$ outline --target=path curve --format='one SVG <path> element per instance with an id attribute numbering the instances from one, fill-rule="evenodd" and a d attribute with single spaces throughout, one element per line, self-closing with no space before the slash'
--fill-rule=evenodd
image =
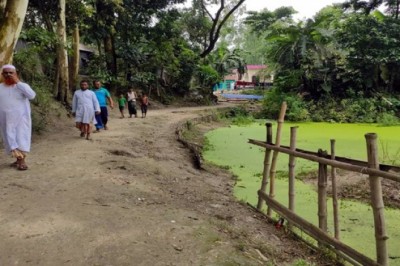
<path id="1" fill-rule="evenodd" d="M 194 169 L 189 151 L 176 141 L 175 130 L 178 124 L 197 115 L 202 108 L 169 108 L 157 110 L 150 110 L 147 118 L 118 119 L 118 110 L 111 111 L 110 130 L 93 135 L 90 142 L 79 137 L 79 132 L 73 128 L 73 119 L 60 123 L 55 130 L 35 140 L 28 161 L 29 171 L 18 171 L 8 166 L 12 160 L 4 155 L 0 155 L 0 180 L 2 188 L 0 194 L 0 265 L 202 265 L 288 265 L 299 258 L 316 261 L 300 243 L 292 241 L 284 234 L 265 222 L 263 218 L 235 200 L 232 195 L 233 180 L 229 174 L 215 169 L 211 172 Z"/>

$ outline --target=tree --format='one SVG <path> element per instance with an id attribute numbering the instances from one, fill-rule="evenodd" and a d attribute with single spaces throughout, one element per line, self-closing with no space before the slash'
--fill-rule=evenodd
<path id="1" fill-rule="evenodd" d="M 0 3 L 0 63 L 1 65 L 12 62 L 13 52 L 22 28 L 26 13 L 28 4 L 28 0 L 22 0 L 18 1 L 12 0 L 1 0 Z"/>
<path id="2" fill-rule="evenodd" d="M 246 71 L 246 63 L 241 55 L 242 51 L 238 49 L 231 51 L 226 47 L 219 47 L 213 52 L 208 60 L 210 60 L 215 70 L 218 72 L 220 79 L 222 79 L 228 74 L 229 74 L 232 69 L 236 69 L 239 75 L 239 81 L 242 76 Z"/>
<path id="3" fill-rule="evenodd" d="M 67 104 L 68 102 L 69 81 L 68 68 L 68 60 L 66 34 L 66 21 L 65 14 L 66 4 L 65 0 L 58 0 L 58 7 L 57 30 L 57 63 L 58 67 L 57 68 L 58 78 L 57 99 Z"/>
<path id="4" fill-rule="evenodd" d="M 342 48 L 347 50 L 347 77 L 353 80 L 354 89 L 358 91 L 362 91 L 370 95 L 378 91 L 382 91 L 395 92 L 400 84 L 400 51 L 399 43 L 400 37 L 400 21 L 394 18 L 382 16 L 382 14 L 372 13 L 371 15 L 353 14 L 344 22 L 338 34 L 338 40 Z"/>
<path id="5" fill-rule="evenodd" d="M 292 16 L 298 12 L 291 7 L 280 7 L 273 11 L 269 11 L 267 8 L 262 11 L 258 12 L 252 11 L 248 12 L 248 15 L 245 20 L 244 23 L 251 26 L 253 32 L 255 32 L 259 34 L 267 31 L 270 26 L 278 21 L 281 22 L 293 23 L 293 19 Z"/>
<path id="6" fill-rule="evenodd" d="M 229 18 L 246 0 L 240 0 L 229 2 L 222 0 L 218 1 L 206 0 L 193 0 L 192 7 L 192 12 L 196 14 L 195 18 L 204 25 L 207 25 L 209 19 L 209 22 L 210 27 L 207 31 L 206 36 L 201 36 L 203 37 L 202 41 L 203 47 L 199 57 L 204 58 L 214 49 L 217 42 L 220 36 L 222 28 Z M 215 4 L 219 5 L 215 14 L 216 15 L 212 15 L 208 8 Z M 201 23 L 200 26 L 201 29 Z"/>
<path id="7" fill-rule="evenodd" d="M 370 14 L 372 11 L 377 9 L 383 5 L 386 7 L 385 12 L 395 19 L 399 19 L 400 9 L 400 0 L 371 0 L 367 1 L 355 0 L 349 0 L 342 4 L 343 9 L 352 9 L 356 11 L 362 10 L 366 15 Z"/>

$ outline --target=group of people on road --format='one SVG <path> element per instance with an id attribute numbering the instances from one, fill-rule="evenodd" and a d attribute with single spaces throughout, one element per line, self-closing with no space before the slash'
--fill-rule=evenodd
<path id="1" fill-rule="evenodd" d="M 100 132 L 101 129 L 108 130 L 108 109 L 107 107 L 109 103 L 111 109 L 114 109 L 114 102 L 109 91 L 103 87 L 100 81 L 96 80 L 93 83 L 94 88 L 89 91 L 89 82 L 86 80 L 82 80 L 80 84 L 80 90 L 77 90 L 74 94 L 72 104 L 72 114 L 75 118 L 76 126 L 80 131 L 80 136 L 90 140 L 91 128 L 91 123 L 95 124 L 96 129 L 94 133 Z M 133 116 L 137 117 L 136 101 L 139 100 L 142 112 L 142 118 L 146 117 L 148 103 L 149 103 L 147 95 L 143 94 L 139 99 L 132 87 L 127 93 L 127 100 L 122 93 L 117 100 L 122 119 L 125 117 L 124 112 L 125 106 L 128 105 L 129 115 L 130 119 Z"/>
<path id="2" fill-rule="evenodd" d="M 1 66 L 0 89 L 0 130 L 5 150 L 7 154 L 11 154 L 17 160 L 10 165 L 20 170 L 27 170 L 28 168 L 25 159 L 30 150 L 31 142 L 32 124 L 30 103 L 29 101 L 34 99 L 36 94 L 28 84 L 20 81 L 15 66 L 9 64 Z M 93 132 L 98 132 L 102 129 L 107 130 L 108 116 L 108 103 L 112 110 L 114 107 L 114 102 L 109 91 L 103 87 L 99 80 L 93 81 L 93 89 L 89 89 L 90 85 L 89 80 L 82 80 L 80 83 L 80 89 L 74 92 L 72 104 L 72 114 L 75 118 L 76 126 L 80 131 L 80 136 L 89 139 L 92 131 L 91 125 L 94 124 L 97 129 Z M 121 118 L 124 118 L 124 108 L 128 104 L 129 118 L 133 116 L 137 117 L 136 101 L 139 101 L 142 113 L 142 118 L 146 117 L 149 100 L 146 94 L 142 94 L 139 98 L 134 90 L 130 88 L 126 99 L 123 94 L 119 96 L 118 101 L 119 109 L 121 113 Z"/>
<path id="3" fill-rule="evenodd" d="M 147 114 L 147 109 L 149 104 L 149 100 L 147 95 L 144 93 L 141 95 L 137 95 L 135 91 L 134 91 L 132 87 L 127 93 L 127 98 L 125 98 L 124 94 L 120 93 L 118 100 L 119 109 L 121 114 L 121 118 L 125 118 L 124 110 L 125 110 L 126 105 L 128 106 L 129 118 L 133 118 L 131 116 L 138 117 L 136 107 L 136 103 L 138 100 L 141 110 L 142 118 L 145 118 Z"/>

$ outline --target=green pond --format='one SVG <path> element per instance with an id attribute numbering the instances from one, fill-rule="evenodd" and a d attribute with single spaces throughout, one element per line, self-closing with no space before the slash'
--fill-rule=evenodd
<path id="1" fill-rule="evenodd" d="M 299 126 L 297 130 L 297 148 L 316 152 L 319 148 L 330 151 L 330 139 L 336 139 L 336 155 L 356 159 L 366 160 L 366 144 L 364 134 L 369 133 L 377 133 L 378 137 L 380 161 L 390 164 L 398 164 L 400 160 L 400 126 L 383 127 L 372 124 L 343 124 L 321 123 L 284 123 L 281 144 L 289 146 L 289 134 L 291 126 Z M 264 149 L 248 143 L 248 139 L 265 140 L 266 131 L 264 122 L 252 124 L 248 126 L 232 126 L 218 129 L 208 132 L 206 136 L 210 145 L 204 152 L 205 159 L 218 165 L 229 167 L 232 172 L 239 177 L 235 189 L 235 196 L 256 206 L 257 200 L 256 192 L 260 188 L 263 168 Z M 348 200 L 339 200 L 341 240 L 345 243 L 375 260 L 375 244 L 372 211 L 370 205 Z M 296 202 L 295 211 L 304 218 L 316 225 L 318 224 L 317 207 L 317 201 L 318 197 L 314 187 L 296 179 Z M 386 208 L 385 214 L 387 234 L 390 238 L 387 242 L 390 260 L 390 265 L 400 265 L 400 211 Z M 276 199 L 287 206 L 288 198 L 288 185 L 287 178 L 280 177 L 276 181 Z M 296 173 L 305 172 L 317 169 L 318 163 L 297 159 L 296 164 Z M 280 154 L 278 160 L 277 171 L 288 172 L 288 155 Z M 329 231 L 333 234 L 332 203 L 329 199 L 328 208 Z M 272 131 L 276 132 L 276 123 Z"/>

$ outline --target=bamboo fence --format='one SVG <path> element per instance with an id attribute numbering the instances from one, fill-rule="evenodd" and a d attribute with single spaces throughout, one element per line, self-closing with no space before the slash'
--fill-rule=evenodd
<path id="1" fill-rule="evenodd" d="M 387 239 L 384 212 L 381 179 L 384 178 L 400 182 L 400 175 L 392 171 L 400 169 L 396 166 L 386 165 L 380 165 L 378 161 L 377 134 L 371 133 L 365 135 L 368 158 L 367 162 L 335 156 L 335 140 L 331 140 L 331 154 L 321 150 L 314 152 L 296 149 L 296 127 L 291 127 L 290 142 L 290 147 L 280 146 L 280 135 L 282 128 L 283 119 L 280 115 L 276 139 L 279 140 L 276 144 L 271 143 L 272 137 L 272 125 L 267 123 L 266 142 L 250 139 L 249 143 L 265 148 L 264 166 L 261 187 L 258 193 L 257 209 L 262 212 L 263 202 L 267 203 L 267 216 L 271 218 L 271 211 L 273 210 L 288 221 L 288 228 L 295 226 L 317 240 L 319 246 L 329 248 L 339 256 L 356 265 L 377 265 L 388 266 Z M 338 206 L 336 169 L 340 169 L 369 175 L 370 190 L 375 232 L 376 254 L 376 262 L 340 241 L 339 210 Z M 318 163 L 318 228 L 295 213 L 295 163 L 297 157 Z M 279 153 L 289 154 L 289 162 L 288 209 L 274 199 L 275 187 L 273 180 L 277 159 Z M 328 234 L 327 204 L 328 182 L 328 165 L 330 168 L 332 187 L 334 232 L 334 237 Z M 270 186 L 269 195 L 266 193 L 268 182 Z M 271 160 L 271 151 L 273 155 Z"/>

